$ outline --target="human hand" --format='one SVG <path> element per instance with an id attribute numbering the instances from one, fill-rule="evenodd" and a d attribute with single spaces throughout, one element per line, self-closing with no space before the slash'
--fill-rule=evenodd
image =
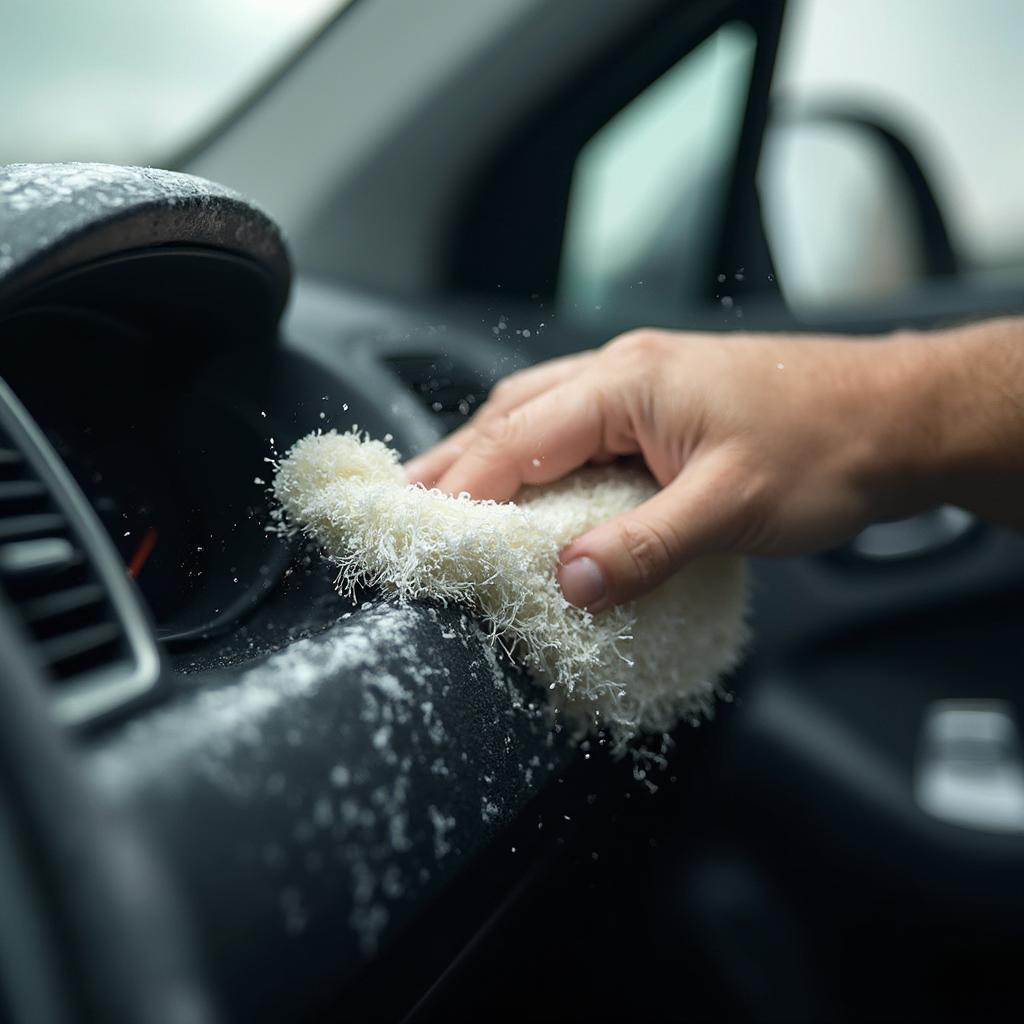
<path id="1" fill-rule="evenodd" d="M 933 498 L 918 454 L 928 447 L 929 378 L 917 372 L 923 355 L 913 335 L 879 341 L 752 335 L 677 334 L 648 330 L 626 334 L 595 351 L 542 364 L 504 379 L 468 424 L 407 466 L 408 479 L 452 493 L 467 491 L 477 499 L 510 500 L 523 485 L 552 482 L 583 464 L 639 454 L 663 490 L 641 506 L 584 534 L 562 551 L 559 582 L 569 602 L 595 611 L 644 594 L 696 556 L 712 550 L 775 556 L 811 552 L 840 542 L 874 519 L 908 514 L 928 506 Z"/>

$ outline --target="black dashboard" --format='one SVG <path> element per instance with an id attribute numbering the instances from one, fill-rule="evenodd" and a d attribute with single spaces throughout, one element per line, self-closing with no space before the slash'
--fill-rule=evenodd
<path id="1" fill-rule="evenodd" d="M 1019 907 L 1021 835 L 962 828 L 927 813 L 915 798 L 922 716 L 938 697 L 1014 703 L 1024 540 L 978 523 L 946 535 L 920 523 L 910 534 L 935 542 L 832 553 L 822 558 L 754 566 L 757 646 L 714 725 L 677 739 L 655 778 L 575 744 L 544 714 L 543 695 L 461 610 L 396 605 L 371 592 L 340 599 L 318 553 L 267 530 L 272 459 L 310 429 L 359 426 L 413 454 L 469 415 L 497 378 L 522 364 L 598 341 L 555 326 L 528 342 L 510 326 L 515 311 L 475 303 L 413 304 L 291 274 L 283 240 L 267 217 L 228 191 L 183 175 L 70 165 L 9 171 L 16 188 L 0 191 L 0 379 L 0 646 L 0 887 L 0 1021 L 444 1020 L 520 1014 L 532 998 L 567 998 L 538 980 L 557 956 L 565 975 L 633 970 L 668 1006 L 680 971 L 673 954 L 704 915 L 721 931 L 715 892 L 732 908 L 750 879 L 700 875 L 699 850 L 737 843 L 825 907 L 839 876 L 852 892 L 883 892 L 913 922 L 922 906 L 967 928 L 981 906 Z M 515 994 L 491 988 L 505 975 L 488 937 L 510 917 L 500 956 L 517 944 Z M 597 995 L 610 1019 L 623 1019 L 630 1005 Z M 555 863 L 579 884 L 551 891 Z M 653 936 L 640 957 L 631 936 L 644 927 Z M 529 900 L 546 901 L 544 913 L 515 917 Z M 784 840 L 807 833 L 798 858 Z"/>
<path id="2" fill-rule="evenodd" d="M 137 886 L 111 876 L 81 892 L 82 872 L 27 857 L 26 907 L 5 922 L 8 951 L 34 917 L 33 896 L 55 905 L 60 934 L 43 943 L 52 974 L 7 995 L 13 1020 L 39 1020 L 43 1003 L 63 999 L 65 1019 L 191 1020 L 193 1012 L 232 1019 L 304 1018 L 348 988 L 363 966 L 416 919 L 567 762 L 568 746 L 544 718 L 541 699 L 515 666 L 492 650 L 475 624 L 457 611 L 396 607 L 370 593 L 346 604 L 334 593 L 329 565 L 271 531 L 267 494 L 273 458 L 307 430 L 357 424 L 410 450 L 428 443 L 471 407 L 515 360 L 451 326 L 426 327 L 420 310 L 383 318 L 370 301 L 317 325 L 316 287 L 292 309 L 294 327 L 280 344 L 278 318 L 291 281 L 277 229 L 246 204 L 184 176 L 121 172 L 122 202 L 107 202 L 113 187 L 89 173 L 38 168 L 52 203 L 31 195 L 11 215 L 25 239 L 50 238 L 45 248 L 25 246 L 0 292 L 1 371 L 12 416 L 30 425 L 32 438 L 10 437 L 10 457 L 59 468 L 31 478 L 34 498 L 77 507 L 67 519 L 31 522 L 10 481 L 1 536 L 6 566 L 45 543 L 75 545 L 74 565 L 43 564 L 6 574 L 4 600 L 27 665 L 8 664 L 3 699 L 27 700 L 37 729 L 59 708 L 72 733 L 55 731 L 21 765 L 75 795 L 64 817 L 11 812 L 27 844 L 58 851 L 69 833 L 108 875 L 111 835 L 126 836 Z M 419 958 L 421 976 L 440 975 L 476 925 L 473 908 L 434 924 L 430 953 Z M 475 880 L 482 907 L 500 900 L 530 860 L 526 841 L 521 854 Z M 66 665 L 39 664 L 34 652 L 103 627 L 106 636 Z M 146 676 L 124 699 L 84 700 L 90 688 L 127 669 Z M 68 605 L 84 585 L 95 591 L 93 604 Z M 126 943 L 147 966 L 127 970 Z M 48 745 L 63 768 L 40 767 Z M 100 593 L 118 575 L 118 599 Z M 23 973 L 16 959 L 0 974 Z M 468 359 L 451 362 L 461 342 Z"/>

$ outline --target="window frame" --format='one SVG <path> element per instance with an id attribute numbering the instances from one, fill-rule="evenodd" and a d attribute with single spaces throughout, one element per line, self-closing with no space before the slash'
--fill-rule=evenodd
<path id="1" fill-rule="evenodd" d="M 704 0 L 683 5 L 667 0 L 654 14 L 533 110 L 490 156 L 468 188 L 451 216 L 442 278 L 445 288 L 458 292 L 493 294 L 498 289 L 511 299 L 551 301 L 556 292 L 572 177 L 578 156 L 588 141 L 627 105 L 727 22 L 742 21 L 752 29 L 756 42 L 749 85 L 740 126 L 735 160 L 727 186 L 715 266 L 708 268 L 707 281 L 693 291 L 714 303 L 719 269 L 745 267 L 743 286 L 750 291 L 777 291 L 768 247 L 762 227 L 756 185 L 756 172 L 769 111 L 768 96 L 785 8 L 785 0 Z"/>

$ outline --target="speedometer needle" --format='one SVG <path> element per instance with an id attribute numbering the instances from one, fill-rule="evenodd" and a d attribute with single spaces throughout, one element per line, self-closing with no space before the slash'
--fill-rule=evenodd
<path id="1" fill-rule="evenodd" d="M 149 527 L 143 536 L 128 565 L 127 571 L 130 577 L 137 579 L 145 563 L 155 546 L 159 534 L 155 527 Z"/>

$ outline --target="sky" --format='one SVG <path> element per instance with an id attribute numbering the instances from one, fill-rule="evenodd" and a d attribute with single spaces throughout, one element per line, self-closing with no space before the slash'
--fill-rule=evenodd
<path id="1" fill-rule="evenodd" d="M 345 0 L 5 0 L 0 7 L 0 88 L 5 99 L 0 120 L 0 162 L 67 160 L 97 160 L 121 163 L 164 164 L 252 90 L 274 66 L 309 38 Z"/>

